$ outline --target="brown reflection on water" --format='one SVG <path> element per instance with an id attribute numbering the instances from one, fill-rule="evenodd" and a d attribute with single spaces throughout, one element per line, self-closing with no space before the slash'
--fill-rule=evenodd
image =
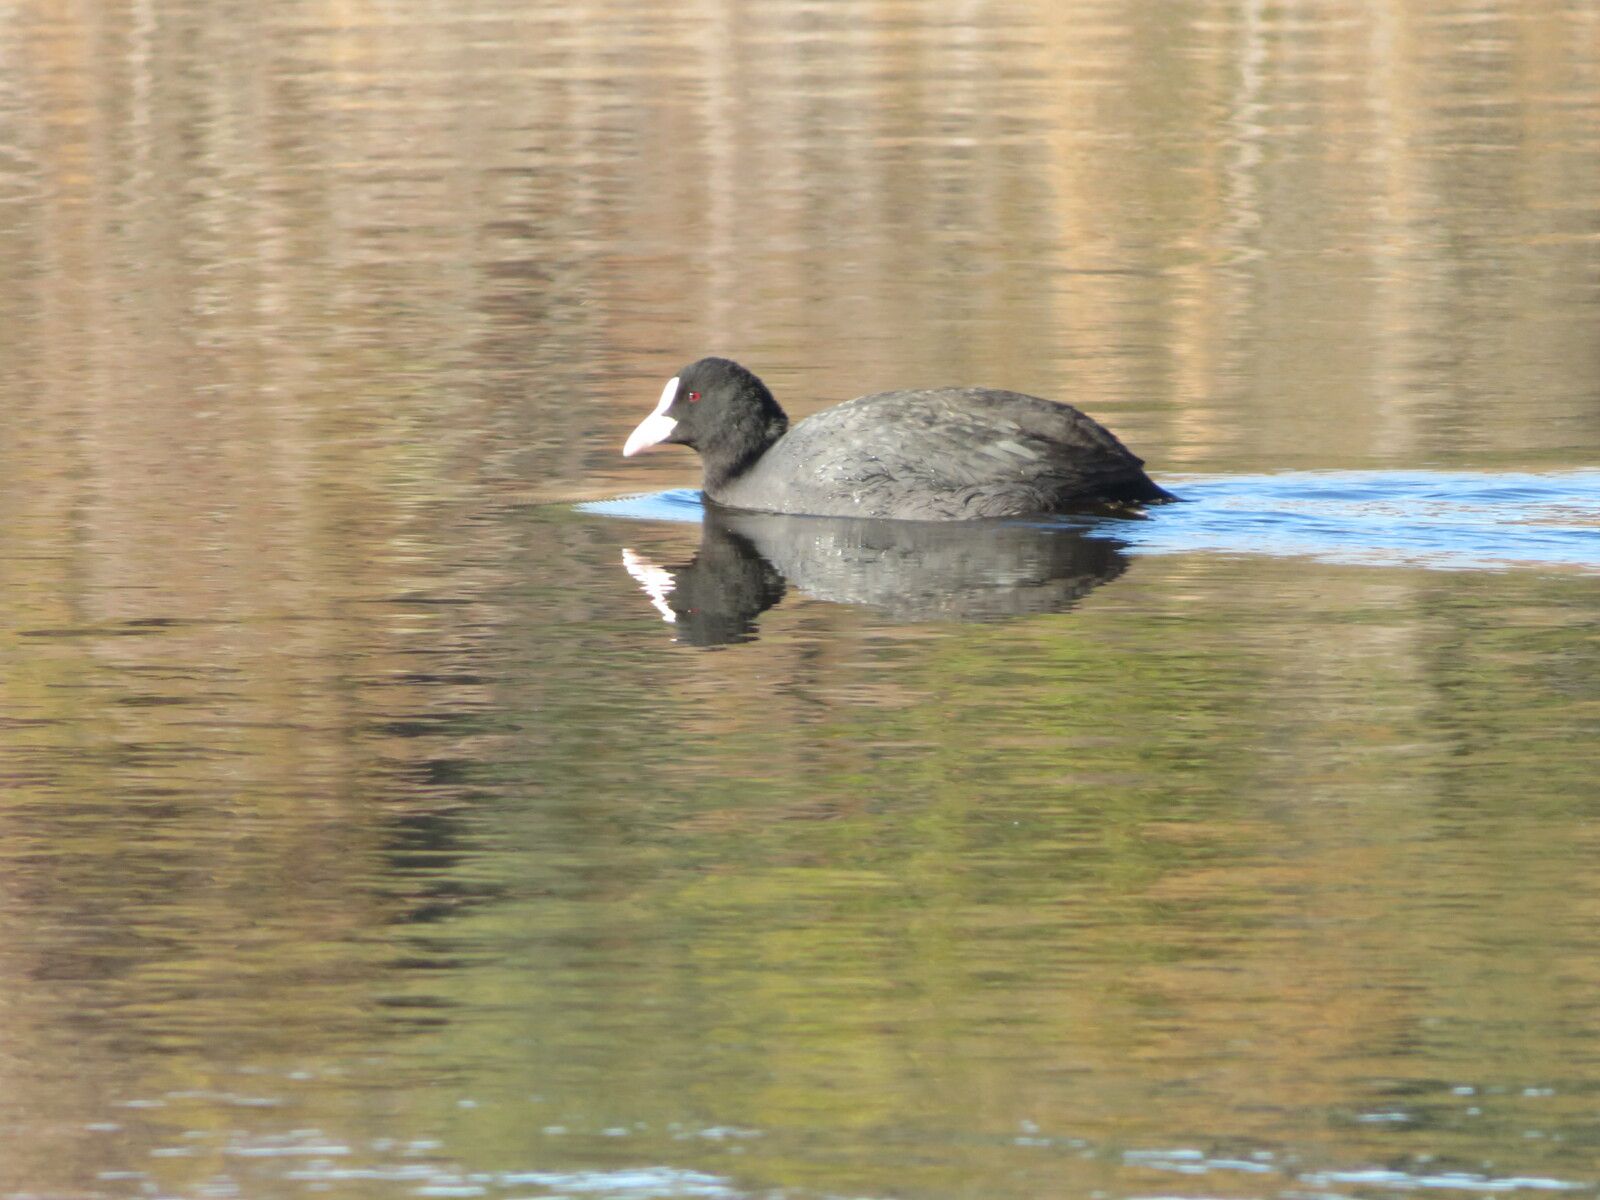
<path id="1" fill-rule="evenodd" d="M 883 387 L 970 380 L 1079 400 L 1166 473 L 1317 468 L 1592 465 L 1600 398 L 1600 23 L 1587 0 L 1360 3 L 610 3 L 224 3 L 11 4 L 0 25 L 0 1025 L 1 1192 L 119 1195 L 245 1179 L 256 1195 L 296 1194 L 268 1139 L 325 1126 L 359 1164 L 387 1165 L 407 1138 L 486 1170 L 667 1160 L 825 1194 L 1045 1194 L 1054 1187 L 1146 1194 L 1172 1179 L 1126 1165 L 1120 1150 L 1182 1145 L 1301 1154 L 1310 1167 L 1448 1158 L 1588 1182 L 1596 1034 L 1592 598 L 1575 578 L 1378 571 L 1197 556 L 1137 560 L 1071 612 L 977 630 L 908 623 L 795 595 L 763 617 L 761 642 L 709 655 L 676 651 L 617 565 L 621 544 L 683 562 L 698 531 L 615 525 L 538 502 L 693 483 L 687 455 L 620 462 L 620 440 L 680 362 L 713 350 L 745 358 L 796 412 Z M 762 1129 L 758 1148 L 677 1142 L 669 1124 Z M 1018 1159 L 1026 1128 L 1091 1144 Z M 1306 1187 L 1289 1172 L 1229 1188 L 1263 1197 Z M 587 1130 L 578 1149 L 530 1129 Z"/>

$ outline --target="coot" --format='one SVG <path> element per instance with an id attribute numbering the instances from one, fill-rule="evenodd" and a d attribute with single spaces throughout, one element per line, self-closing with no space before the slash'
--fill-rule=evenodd
<path id="1" fill-rule="evenodd" d="M 1140 460 L 1104 427 L 1069 405 L 1009 391 L 981 388 L 952 388 L 888 392 L 861 397 L 816 414 L 793 427 L 767 387 L 751 372 L 731 360 L 711 357 L 689 364 L 667 383 L 653 412 L 635 429 L 622 450 L 626 457 L 663 442 L 688 445 L 701 455 L 706 499 L 729 508 L 790 514 L 933 520 L 953 520 L 1048 514 L 1099 503 L 1151 503 L 1176 499 L 1147 478 Z"/>

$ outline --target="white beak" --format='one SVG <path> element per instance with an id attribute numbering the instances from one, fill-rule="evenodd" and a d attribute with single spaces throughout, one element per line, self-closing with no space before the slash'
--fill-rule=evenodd
<path id="1" fill-rule="evenodd" d="M 678 377 L 674 377 L 667 382 L 655 409 L 639 424 L 626 441 L 622 452 L 624 457 L 630 457 L 665 440 L 676 427 L 677 422 L 664 414 L 675 396 L 679 381 Z"/>

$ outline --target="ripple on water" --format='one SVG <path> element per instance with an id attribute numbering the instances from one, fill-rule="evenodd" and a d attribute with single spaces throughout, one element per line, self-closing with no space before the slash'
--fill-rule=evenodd
<path id="1" fill-rule="evenodd" d="M 1136 553 L 1210 552 L 1310 557 L 1319 561 L 1379 566 L 1402 565 L 1451 570 L 1490 570 L 1532 566 L 1600 571 L 1600 470 L 1535 474 L 1364 471 L 1197 478 L 1175 483 L 1188 503 L 1161 509 L 1147 521 L 1105 523 Z"/>
<path id="2" fill-rule="evenodd" d="M 320 1134 L 316 1141 L 317 1159 L 286 1171 L 284 1179 L 326 1187 L 363 1181 L 402 1186 L 409 1194 L 421 1196 L 495 1196 L 523 1194 L 594 1197 L 598 1200 L 634 1200 L 645 1197 L 746 1198 L 772 1194 L 762 1189 L 750 1189 L 729 1176 L 681 1166 L 655 1164 L 593 1169 L 482 1171 L 443 1161 L 341 1162 L 330 1156 Z M 1304 1195 L 1303 1187 L 1321 1189 L 1321 1195 L 1336 1186 L 1357 1188 L 1360 1194 L 1440 1191 L 1467 1194 L 1566 1193 L 1591 1191 L 1592 1181 L 1447 1169 L 1408 1170 L 1395 1166 L 1310 1167 L 1289 1157 L 1262 1150 L 1239 1156 L 1220 1156 L 1185 1147 L 1114 1150 L 1078 1138 L 1043 1135 L 1015 1139 L 1014 1145 L 1069 1152 L 1076 1158 L 1109 1159 L 1132 1171 L 1199 1177 L 1255 1176 L 1277 1181 L 1268 1186 L 1286 1188 L 1282 1195 Z M 267 1139 L 267 1157 L 279 1157 L 291 1150 L 292 1137 Z M 818 1195 L 800 1188 L 784 1194 L 799 1197 Z"/>

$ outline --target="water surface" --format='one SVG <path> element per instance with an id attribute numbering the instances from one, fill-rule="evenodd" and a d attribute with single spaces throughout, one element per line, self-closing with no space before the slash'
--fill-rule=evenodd
<path id="1" fill-rule="evenodd" d="M 0 15 L 0 1197 L 952 1198 L 1600 1195 L 1600 936 L 1596 540 L 1600 535 L 1600 24 L 1588 0 L 1213 5 L 1104 2 L 575 3 L 120 0 L 71 7 L 36 0 Z M 620 460 L 619 445 L 674 371 L 705 352 L 747 361 L 796 415 L 885 387 L 978 382 L 1073 400 L 1114 428 L 1188 502 L 1144 514 L 959 532 L 705 518 L 687 453 Z"/>

